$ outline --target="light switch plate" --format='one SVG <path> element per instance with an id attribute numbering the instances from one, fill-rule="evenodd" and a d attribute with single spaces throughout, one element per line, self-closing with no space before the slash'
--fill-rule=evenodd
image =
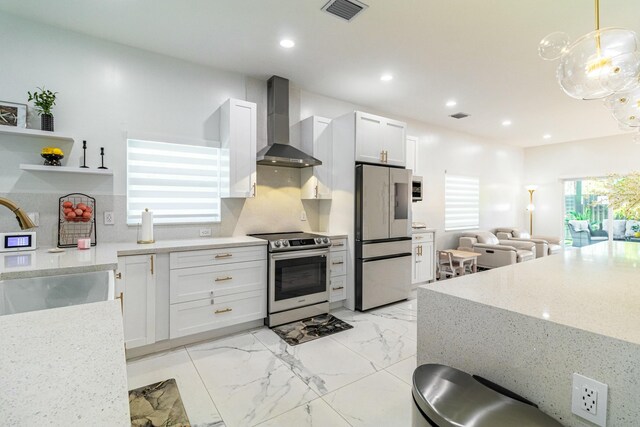
<path id="1" fill-rule="evenodd" d="M 572 400 L 572 413 L 599 426 L 606 427 L 608 389 L 607 385 L 579 374 L 573 373 Z"/>

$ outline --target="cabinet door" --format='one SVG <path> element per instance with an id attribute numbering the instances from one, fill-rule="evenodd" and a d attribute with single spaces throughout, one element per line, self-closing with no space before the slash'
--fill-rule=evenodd
<path id="1" fill-rule="evenodd" d="M 383 141 L 382 148 L 385 152 L 385 164 L 396 166 L 406 166 L 406 125 L 405 123 L 385 118 L 382 129 Z"/>
<path id="2" fill-rule="evenodd" d="M 412 175 L 420 175 L 417 171 L 417 163 L 416 159 L 417 147 L 417 137 L 407 136 L 406 141 L 406 168 L 412 170 Z"/>
<path id="3" fill-rule="evenodd" d="M 221 152 L 221 168 L 229 172 L 222 175 L 221 192 L 223 197 L 236 198 L 248 198 L 255 197 L 256 191 L 256 153 L 257 131 L 256 115 L 257 108 L 255 103 L 234 99 L 230 99 L 222 105 L 220 120 Z"/>
<path id="4" fill-rule="evenodd" d="M 332 146 L 333 142 L 332 137 L 331 121 L 328 119 L 316 117 L 313 124 L 314 147 L 313 156 L 319 159 L 324 163 L 320 166 L 314 167 L 314 174 L 316 178 L 317 191 L 316 192 L 318 199 L 331 199 L 332 185 Z"/>
<path id="5" fill-rule="evenodd" d="M 384 136 L 383 133 L 385 119 L 383 117 L 361 112 L 356 112 L 355 117 L 356 123 L 355 127 L 356 139 L 356 161 L 372 163 L 383 164 L 382 144 Z"/>
<path id="6" fill-rule="evenodd" d="M 123 316 L 125 344 L 126 348 L 132 348 L 155 343 L 155 306 L 156 302 L 155 287 L 155 273 L 154 269 L 155 255 L 139 255 L 139 256 L 118 257 L 118 272 L 120 276 L 118 287 L 123 294 Z"/>
<path id="7" fill-rule="evenodd" d="M 415 274 L 414 283 L 424 283 L 433 280 L 434 276 L 434 249 L 433 242 L 425 242 L 414 245 L 418 247 L 414 250 L 415 262 Z"/>
<path id="8" fill-rule="evenodd" d="M 418 265 L 420 261 L 419 248 L 420 244 L 416 243 L 412 244 L 412 284 L 416 284 L 419 283 L 418 276 L 419 271 L 418 270 Z"/>

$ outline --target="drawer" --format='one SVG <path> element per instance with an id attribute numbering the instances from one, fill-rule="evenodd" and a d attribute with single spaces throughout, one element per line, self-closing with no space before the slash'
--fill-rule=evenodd
<path id="1" fill-rule="evenodd" d="M 236 293 L 267 289 L 267 260 L 229 264 L 216 266 L 196 267 L 170 270 L 170 303 L 172 304 L 214 297 L 219 297 Z"/>
<path id="2" fill-rule="evenodd" d="M 247 292 L 214 298 L 213 303 L 208 299 L 170 305 L 170 338 L 172 339 L 242 323 L 265 318 L 267 306 L 266 297 L 266 290 Z"/>
<path id="3" fill-rule="evenodd" d="M 343 251 L 347 250 L 347 239 L 342 238 L 344 239 L 332 239 L 332 244 L 330 248 L 331 253 L 332 252 Z"/>
<path id="4" fill-rule="evenodd" d="M 430 232 L 427 232 L 423 233 L 416 233 L 412 235 L 412 238 L 413 242 L 426 242 L 433 241 L 434 239 L 434 233 Z"/>
<path id="5" fill-rule="evenodd" d="M 172 269 L 216 265 L 249 261 L 266 260 L 267 256 L 267 251 L 266 246 L 253 246 L 249 247 L 238 247 L 204 250 L 177 252 L 170 253 L 170 268 Z"/>
<path id="6" fill-rule="evenodd" d="M 329 301 L 332 302 L 340 301 L 346 299 L 346 276 L 341 276 L 339 277 L 333 277 L 330 279 L 329 294 Z"/>
<path id="7" fill-rule="evenodd" d="M 347 261 L 346 252 L 344 251 L 338 252 L 330 253 L 330 277 L 338 276 L 346 274 Z"/>

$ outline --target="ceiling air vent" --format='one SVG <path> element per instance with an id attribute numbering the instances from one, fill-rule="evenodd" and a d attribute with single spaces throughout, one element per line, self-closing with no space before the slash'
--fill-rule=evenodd
<path id="1" fill-rule="evenodd" d="M 359 1 L 355 0 L 331 0 L 321 9 L 324 11 L 347 21 L 351 21 L 354 17 L 368 7 L 367 5 Z"/>
<path id="2" fill-rule="evenodd" d="M 470 116 L 467 114 L 462 112 L 458 112 L 458 113 L 450 115 L 450 117 L 457 119 L 462 119 Z"/>

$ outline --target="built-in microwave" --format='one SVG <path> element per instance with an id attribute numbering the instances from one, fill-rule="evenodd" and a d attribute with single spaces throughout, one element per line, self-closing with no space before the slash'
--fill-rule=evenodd
<path id="1" fill-rule="evenodd" d="M 422 201 L 423 199 L 423 178 L 420 176 L 412 176 L 412 202 Z"/>

